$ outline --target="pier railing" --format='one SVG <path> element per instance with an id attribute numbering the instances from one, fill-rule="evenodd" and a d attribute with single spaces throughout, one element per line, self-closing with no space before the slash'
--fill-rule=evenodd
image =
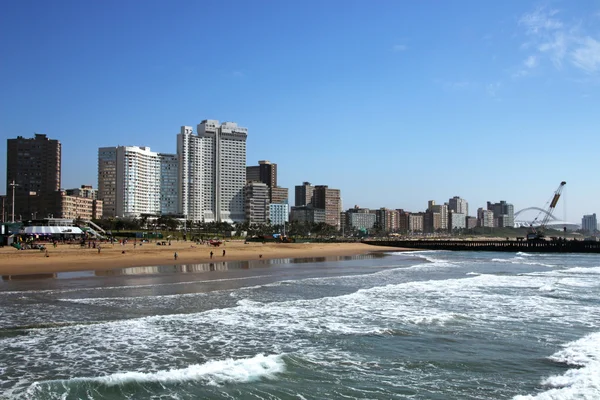
<path id="1" fill-rule="evenodd" d="M 364 240 L 363 242 L 371 245 L 396 247 L 426 250 L 444 250 L 467 251 L 530 252 L 585 253 L 600 253 L 600 242 L 586 241 L 560 240 L 544 241 L 546 240 L 532 241 L 510 240 L 503 241 L 495 240 L 384 240 Z"/>

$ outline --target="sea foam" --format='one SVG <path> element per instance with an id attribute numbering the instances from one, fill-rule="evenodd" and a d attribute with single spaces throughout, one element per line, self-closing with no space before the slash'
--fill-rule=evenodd
<path id="1" fill-rule="evenodd" d="M 266 355 L 259 354 L 251 358 L 241 359 L 227 359 L 192 365 L 181 369 L 175 369 L 152 372 L 141 372 L 133 371 L 117 373 L 99 377 L 85 378 L 74 378 L 62 383 L 77 382 L 94 383 L 109 386 L 117 386 L 132 383 L 144 384 L 149 383 L 171 384 L 189 381 L 203 381 L 209 385 L 218 385 L 228 383 L 242 383 L 255 381 L 265 378 L 274 379 L 276 374 L 285 372 L 285 363 L 282 355 Z M 37 384 L 44 384 L 44 381 Z"/>
<path id="2" fill-rule="evenodd" d="M 539 399 L 537 400 L 572 399 L 595 399 L 600 398 L 600 331 L 586 336 L 576 341 L 565 344 L 563 349 L 548 358 L 556 362 L 563 363 L 577 367 L 570 369 L 563 375 L 549 377 L 543 380 L 541 384 L 550 389 L 537 395 L 520 396 L 516 396 L 514 400 Z"/>

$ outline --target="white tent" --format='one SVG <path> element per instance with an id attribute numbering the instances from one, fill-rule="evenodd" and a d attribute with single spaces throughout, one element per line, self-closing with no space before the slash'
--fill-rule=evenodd
<path id="1" fill-rule="evenodd" d="M 27 226 L 23 228 L 23 233 L 28 234 L 65 234 L 80 235 L 84 233 L 79 227 L 71 226 Z"/>

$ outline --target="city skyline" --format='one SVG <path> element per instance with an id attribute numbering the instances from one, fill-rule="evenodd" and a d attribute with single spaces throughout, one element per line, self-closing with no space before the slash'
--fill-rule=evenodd
<path id="1" fill-rule="evenodd" d="M 3 37 L 20 39 L 0 43 L 7 56 L 1 67 L 3 95 L 0 106 L 6 113 L 0 121 L 0 165 L 6 166 L 6 139 L 42 133 L 63 143 L 62 188 L 96 183 L 97 166 L 93 161 L 100 146 L 146 146 L 159 153 L 176 153 L 171 137 L 176 127 L 208 118 L 238 122 L 252 131 L 247 150 L 247 166 L 259 160 L 272 160 L 279 165 L 279 185 L 290 189 L 304 180 L 340 188 L 345 206 L 423 210 L 428 199 L 444 202 L 456 194 L 468 200 L 474 210 L 490 201 L 507 200 L 518 210 L 531 206 L 544 207 L 561 180 L 568 182 L 554 215 L 578 223 L 583 215 L 596 214 L 599 188 L 586 178 L 595 158 L 594 123 L 600 67 L 600 41 L 594 26 L 599 20 L 596 2 L 586 1 L 575 3 L 510 2 L 495 4 L 463 2 L 463 7 L 438 3 L 432 13 L 427 4 L 313 2 L 256 6 L 232 1 L 227 5 L 183 3 L 177 9 L 166 4 L 118 3 L 93 4 L 63 3 L 12 4 L 0 18 Z M 206 29 L 197 30 L 196 14 L 226 15 L 233 25 L 225 35 L 210 36 L 222 22 L 218 19 L 202 21 Z M 132 29 L 129 22 L 134 17 L 158 28 L 143 34 Z M 222 54 L 225 61 L 205 62 L 206 54 Z M 6 174 L 0 174 L 0 187 L 6 188 Z"/>

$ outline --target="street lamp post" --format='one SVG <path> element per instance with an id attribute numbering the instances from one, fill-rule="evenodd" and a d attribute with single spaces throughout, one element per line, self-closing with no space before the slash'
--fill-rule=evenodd
<path id="1" fill-rule="evenodd" d="M 14 178 L 13 181 L 8 185 L 12 187 L 12 223 L 16 222 L 15 221 L 15 187 L 20 185 L 15 183 Z"/>

